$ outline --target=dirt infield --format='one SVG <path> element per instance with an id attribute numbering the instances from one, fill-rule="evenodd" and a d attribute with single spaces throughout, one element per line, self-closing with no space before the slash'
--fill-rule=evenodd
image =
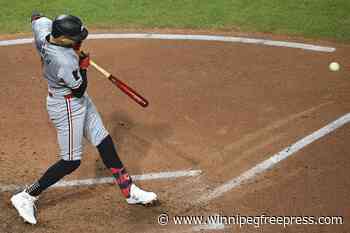
<path id="1" fill-rule="evenodd" d="M 350 112 L 350 46 L 333 44 L 337 50 L 333 53 L 312 52 L 299 49 L 272 47 L 262 45 L 206 41 L 142 40 L 138 39 L 116 40 L 87 40 L 87 47 L 96 61 L 139 91 L 149 99 L 151 105 L 144 110 L 130 100 L 94 70 L 89 71 L 89 92 L 104 120 L 106 126 L 117 143 L 121 157 L 132 174 L 190 169 L 200 169 L 204 172 L 200 177 L 140 182 L 142 187 L 153 190 L 159 194 L 162 205 L 154 208 L 127 206 L 115 185 L 101 185 L 86 187 L 52 189 L 43 194 L 39 202 L 38 225 L 34 226 L 27 225 L 19 218 L 9 202 L 11 192 L 0 193 L 0 233 L 108 232 L 195 232 L 194 225 L 176 225 L 160 226 L 157 222 L 158 214 L 167 213 L 171 216 L 180 215 L 243 215 L 344 216 L 344 225 L 291 225 L 286 228 L 276 225 L 265 225 L 259 228 L 248 226 L 241 228 L 230 224 L 223 229 L 201 230 L 207 232 L 349 232 L 350 158 L 349 133 L 350 125 L 346 125 L 306 147 L 280 163 L 273 169 L 207 203 L 198 204 L 196 200 L 221 184 L 237 176 L 291 144 Z M 39 59 L 32 44 L 0 47 L 0 88 L 1 117 L 0 122 L 0 185 L 27 184 L 40 176 L 50 164 L 57 160 L 56 133 L 48 118 L 45 108 L 45 102 L 47 93 L 46 82 L 41 76 Z M 82 167 L 67 179 L 71 180 L 110 176 L 98 157 L 96 149 L 86 143 Z M 343 65 L 340 72 L 330 72 L 327 65 L 334 59 Z"/>

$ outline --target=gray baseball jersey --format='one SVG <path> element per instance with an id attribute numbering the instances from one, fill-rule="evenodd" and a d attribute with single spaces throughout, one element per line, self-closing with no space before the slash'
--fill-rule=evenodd
<path id="1" fill-rule="evenodd" d="M 32 29 L 34 34 L 35 44 L 43 62 L 43 76 L 48 82 L 48 88 L 50 95 L 47 96 L 47 110 L 50 118 L 56 128 L 61 158 L 65 160 L 80 160 L 83 152 L 83 137 L 87 138 L 95 146 L 99 145 L 104 138 L 108 136 L 108 132 L 105 128 L 98 112 L 95 106 L 86 92 L 82 98 L 76 98 L 71 95 L 71 90 L 79 87 L 82 83 L 82 79 L 79 66 L 79 57 L 73 49 L 52 44 L 48 41 L 52 25 L 52 21 L 45 16 L 32 22 Z"/>
<path id="2" fill-rule="evenodd" d="M 79 87 L 82 81 L 79 70 L 79 60 L 78 56 L 74 50 L 69 48 L 59 46 L 51 44 L 47 41 L 47 36 L 50 34 L 52 23 L 50 19 L 44 17 L 37 20 L 33 21 L 32 26 L 34 34 L 36 46 L 37 49 L 44 62 L 43 71 L 44 76 L 48 81 L 49 90 L 54 94 L 65 95 L 70 93 L 72 89 Z"/>

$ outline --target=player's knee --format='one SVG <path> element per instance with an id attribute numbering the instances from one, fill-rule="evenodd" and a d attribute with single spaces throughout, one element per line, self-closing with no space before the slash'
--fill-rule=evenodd
<path id="1" fill-rule="evenodd" d="M 101 128 L 95 131 L 91 139 L 91 143 L 95 146 L 97 147 L 98 146 L 109 136 L 109 132 L 103 127 L 101 127 Z"/>
<path id="2" fill-rule="evenodd" d="M 62 160 L 62 162 L 65 168 L 65 172 L 67 175 L 71 173 L 76 170 L 80 166 L 81 162 L 80 160 Z"/>
<path id="3" fill-rule="evenodd" d="M 63 150 L 62 149 L 60 155 L 62 159 L 62 160 L 66 161 L 81 160 L 83 152 L 83 148 L 82 146 L 78 146 L 71 151 Z"/>

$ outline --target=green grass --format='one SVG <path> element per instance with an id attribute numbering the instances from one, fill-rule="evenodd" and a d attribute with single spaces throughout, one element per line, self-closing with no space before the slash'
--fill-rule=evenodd
<path id="1" fill-rule="evenodd" d="M 48 16 L 53 17 L 62 13 L 68 13 L 78 15 L 86 22 L 87 26 L 106 28 L 116 27 L 121 28 L 155 28 L 180 28 L 203 29 L 239 29 L 243 31 L 255 31 L 304 36 L 312 38 L 328 38 L 343 41 L 350 41 L 350 0 L 95 0 L 59 0 L 53 1 L 35 0 L 0 0 L 0 33 L 10 33 L 30 31 L 29 18 L 33 9 L 39 10 Z"/>

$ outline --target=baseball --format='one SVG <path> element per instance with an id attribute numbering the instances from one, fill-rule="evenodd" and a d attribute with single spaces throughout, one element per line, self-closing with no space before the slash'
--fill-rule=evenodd
<path id="1" fill-rule="evenodd" d="M 335 62 L 333 62 L 329 64 L 329 69 L 332 71 L 339 71 L 340 67 L 339 63 Z"/>

